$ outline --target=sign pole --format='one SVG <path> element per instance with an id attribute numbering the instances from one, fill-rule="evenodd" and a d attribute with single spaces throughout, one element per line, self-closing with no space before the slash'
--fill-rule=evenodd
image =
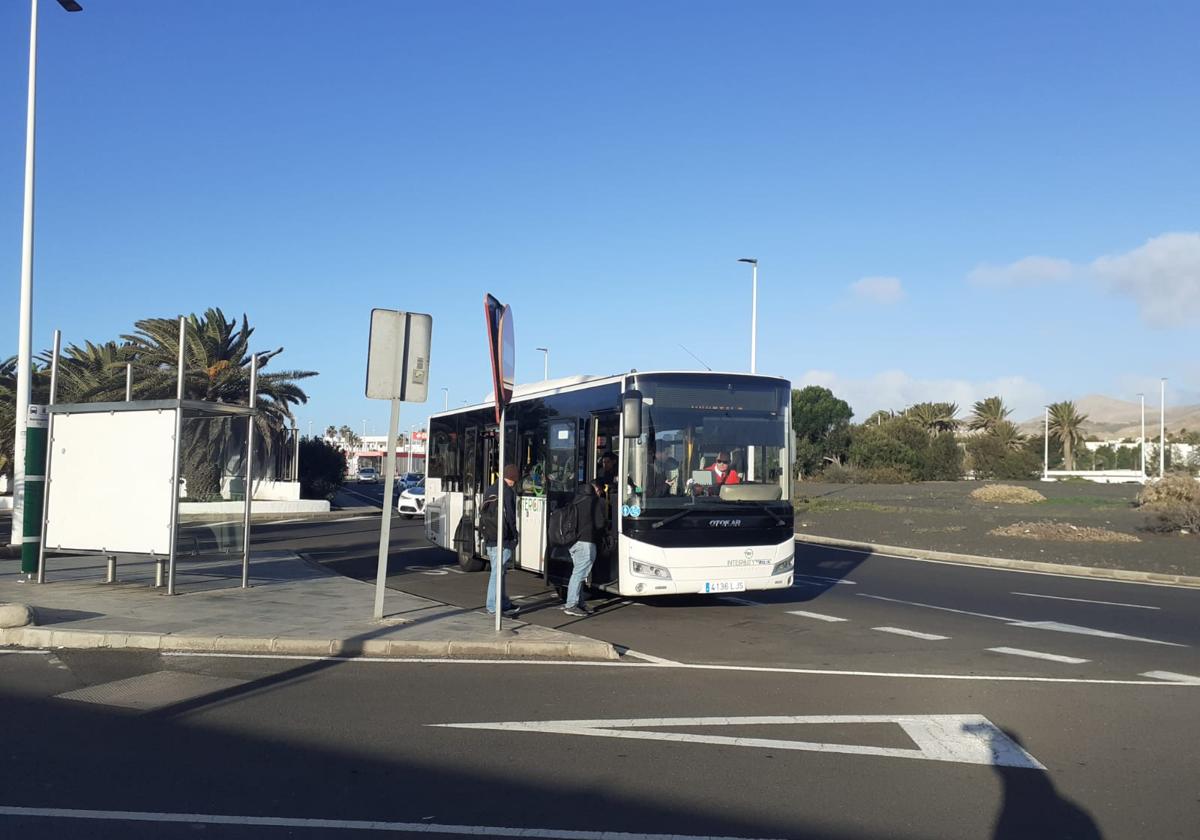
<path id="1" fill-rule="evenodd" d="M 395 451 L 397 443 L 400 411 L 400 399 L 392 399 L 391 404 L 387 443 L 387 447 L 384 458 L 384 492 L 382 518 L 379 546 L 374 609 L 374 618 L 378 620 L 383 619 L 386 572 L 387 572 L 395 469 Z"/>
<path id="2" fill-rule="evenodd" d="M 499 429 L 497 489 L 498 493 L 497 504 L 497 543 L 496 558 L 492 565 L 492 572 L 495 583 L 495 632 L 500 633 L 504 601 L 503 597 L 504 569 L 505 562 L 503 557 L 504 505 L 506 483 L 504 479 L 505 445 L 505 423 L 506 407 L 502 406 L 500 412 Z"/>

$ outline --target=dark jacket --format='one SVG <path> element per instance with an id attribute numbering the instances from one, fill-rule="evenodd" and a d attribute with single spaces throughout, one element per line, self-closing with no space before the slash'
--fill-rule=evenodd
<path id="1" fill-rule="evenodd" d="M 501 481 L 503 488 L 504 524 L 505 544 L 511 544 L 517 542 L 517 518 L 514 488 Z M 496 527 L 483 528 L 483 541 L 486 546 L 496 546 Z M 485 506 L 497 497 L 497 486 L 494 482 L 485 492 L 483 502 Z"/>
<path id="2" fill-rule="evenodd" d="M 578 542 L 600 543 L 607 528 L 607 505 L 595 492 L 590 484 L 581 484 L 577 489 L 575 498 L 571 502 L 579 507 L 578 514 Z"/>

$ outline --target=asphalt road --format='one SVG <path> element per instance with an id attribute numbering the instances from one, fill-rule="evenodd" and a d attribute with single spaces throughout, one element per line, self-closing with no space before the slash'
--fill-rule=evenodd
<path id="1" fill-rule="evenodd" d="M 322 661 L 66 651 L 42 654 L 0 654 L 0 708 L 5 720 L 5 783 L 0 794 L 0 833 L 9 837 L 342 837 L 383 821 L 398 835 L 436 831 L 455 837 L 535 830 L 535 836 L 601 840 L 601 832 L 741 838 L 1194 837 L 1198 823 L 1195 691 L 1192 687 L 969 681 L 680 669 L 647 664 L 563 665 Z M 253 817 L 277 818 L 283 825 L 249 825 Z"/>

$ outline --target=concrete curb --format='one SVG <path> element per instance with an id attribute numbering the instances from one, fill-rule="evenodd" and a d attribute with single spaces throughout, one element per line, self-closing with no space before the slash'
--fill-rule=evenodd
<path id="1" fill-rule="evenodd" d="M 1200 577 L 1128 570 L 1080 566 L 1034 561 L 1018 560 L 886 545 L 797 533 L 794 537 L 801 542 L 857 549 L 877 553 L 889 554 L 912 558 L 1007 569 L 1042 572 L 1061 575 L 1132 582 L 1165 584 L 1200 588 Z"/>
<path id="2" fill-rule="evenodd" d="M 105 649 L 129 649 L 171 652 L 204 652 L 322 656 L 537 659 L 604 661 L 619 659 L 612 644 L 582 637 L 563 641 L 522 639 L 436 640 L 335 639 L 327 640 L 280 637 L 264 638 L 227 636 L 210 637 L 147 633 L 98 632 L 75 630 L 56 630 L 45 627 L 0 629 L 0 646 L 28 648 Z"/>

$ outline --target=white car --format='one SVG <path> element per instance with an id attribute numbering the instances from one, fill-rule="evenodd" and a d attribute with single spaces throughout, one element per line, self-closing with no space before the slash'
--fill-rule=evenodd
<path id="1" fill-rule="evenodd" d="M 397 504 L 398 513 L 405 518 L 413 518 L 424 515 L 425 489 L 423 484 L 418 484 L 403 490 L 400 495 Z"/>
<path id="2" fill-rule="evenodd" d="M 361 483 L 374 483 L 378 481 L 378 473 L 374 468 L 366 467 L 364 468 L 360 468 L 357 472 L 357 481 Z"/>

